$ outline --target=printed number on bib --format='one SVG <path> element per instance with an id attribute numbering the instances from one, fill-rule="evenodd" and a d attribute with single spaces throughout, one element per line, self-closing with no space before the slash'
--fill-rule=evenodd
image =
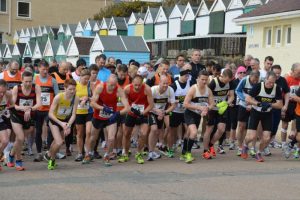
<path id="1" fill-rule="evenodd" d="M 71 114 L 72 108 L 70 107 L 61 106 L 58 108 L 58 112 L 57 112 L 59 116 L 69 116 Z"/>
<path id="2" fill-rule="evenodd" d="M 102 110 L 99 112 L 99 116 L 103 118 L 108 118 L 106 119 L 110 118 L 110 117 L 112 114 L 107 113 Z M 114 109 L 112 107 L 108 107 L 112 110 Z"/>
<path id="3" fill-rule="evenodd" d="M 19 105 L 22 106 L 28 106 L 32 107 L 33 105 L 33 100 L 31 99 L 20 99 L 19 101 Z"/>
<path id="4" fill-rule="evenodd" d="M 41 101 L 43 106 L 49 106 L 50 104 L 50 93 L 41 93 Z"/>
<path id="5" fill-rule="evenodd" d="M 298 91 L 299 86 L 291 86 L 290 89 L 290 95 L 296 95 L 297 89 Z"/>
<path id="6" fill-rule="evenodd" d="M 139 110 L 141 113 L 144 112 L 144 105 L 136 104 L 132 104 L 132 107 Z"/>
<path id="7" fill-rule="evenodd" d="M 78 109 L 89 109 L 89 103 L 87 100 L 86 102 L 82 107 L 81 102 L 81 100 L 78 105 Z"/>

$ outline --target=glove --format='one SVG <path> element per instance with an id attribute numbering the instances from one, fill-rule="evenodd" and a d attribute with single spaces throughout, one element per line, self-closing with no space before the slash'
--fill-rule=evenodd
<path id="1" fill-rule="evenodd" d="M 109 114 L 111 114 L 115 112 L 110 108 L 106 106 L 103 107 L 103 112 Z"/>
<path id="2" fill-rule="evenodd" d="M 132 106 L 131 111 L 132 113 L 139 117 L 142 117 L 142 115 L 140 111 L 140 110 L 137 109 L 133 107 Z"/>
<path id="3" fill-rule="evenodd" d="M 215 106 L 218 108 L 218 113 L 219 115 L 223 115 L 225 111 L 226 111 L 228 107 L 228 103 L 225 101 L 223 101 L 219 103 Z"/>
<path id="4" fill-rule="evenodd" d="M 114 123 L 118 120 L 120 116 L 120 112 L 118 111 L 119 112 L 115 112 L 109 119 L 110 124 L 111 123 Z"/>
<path id="5" fill-rule="evenodd" d="M 260 106 L 262 107 L 261 111 L 266 112 L 271 106 L 271 104 L 266 102 L 259 103 L 262 104 Z"/>

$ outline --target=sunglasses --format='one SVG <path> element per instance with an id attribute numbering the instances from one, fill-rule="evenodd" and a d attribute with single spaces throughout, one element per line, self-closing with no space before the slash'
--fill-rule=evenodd
<path id="1" fill-rule="evenodd" d="M 246 74 L 246 72 L 240 72 L 237 74 Z"/>

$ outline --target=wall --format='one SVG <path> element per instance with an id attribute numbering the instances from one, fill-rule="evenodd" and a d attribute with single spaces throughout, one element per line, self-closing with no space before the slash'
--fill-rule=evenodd
<path id="1" fill-rule="evenodd" d="M 296 18 L 287 20 L 280 20 L 269 22 L 255 24 L 253 27 L 253 35 L 249 34 L 250 26 L 247 27 L 248 33 L 246 47 L 246 54 L 251 54 L 251 55 L 260 59 L 262 64 L 264 59 L 266 56 L 273 56 L 275 61 L 274 64 L 280 64 L 284 72 L 286 72 L 290 70 L 292 64 L 299 61 L 299 50 L 300 42 L 299 38 L 300 30 L 300 18 Z M 287 45 L 283 43 L 279 46 L 275 45 L 275 35 L 272 30 L 272 37 L 273 41 L 271 47 L 266 47 L 264 44 L 265 41 L 264 30 L 265 27 L 272 27 L 285 25 L 289 25 L 290 24 L 292 29 L 291 36 L 291 44 Z M 282 42 L 285 41 L 284 33 L 282 30 Z M 263 64 L 260 66 L 263 67 Z"/>

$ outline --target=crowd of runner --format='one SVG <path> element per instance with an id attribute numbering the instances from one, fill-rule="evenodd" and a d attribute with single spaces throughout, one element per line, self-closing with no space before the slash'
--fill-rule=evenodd
<path id="1" fill-rule="evenodd" d="M 194 49 L 189 62 L 182 53 L 176 57 L 175 63 L 170 65 L 170 61 L 161 59 L 155 64 L 145 63 L 141 64 L 133 60 L 126 64 L 111 57 L 107 59 L 103 54 L 96 57 L 95 63 L 88 67 L 83 59 L 78 60 L 75 67 L 64 61 L 58 64 L 54 61 L 50 63 L 44 60 L 35 61 L 33 66 L 29 58 L 24 59 L 24 66 L 20 66 L 15 60 L 5 64 L 1 63 L 0 84 L 0 158 L 3 163 L 0 167 L 0 172 L 4 166 L 14 167 L 19 171 L 24 171 L 23 156 L 33 156 L 35 162 L 47 161 L 49 171 L 57 167 L 56 160 L 65 158 L 76 152 L 75 161 L 89 164 L 95 159 L 103 159 L 105 166 L 110 166 L 114 163 L 124 163 L 130 160 L 131 152 L 135 152 L 132 158 L 139 164 L 149 161 L 154 161 L 164 156 L 171 158 L 177 157 L 186 163 L 191 163 L 198 157 L 208 160 L 225 153 L 224 146 L 229 146 L 229 150 L 236 151 L 236 155 L 246 160 L 250 154 L 257 162 L 264 162 L 263 156 L 271 156 L 270 147 L 281 148 L 284 156 L 288 158 L 293 154 L 294 158 L 299 158 L 300 124 L 300 63 L 293 64 L 287 74 L 283 75 L 281 65 L 274 65 L 274 58 L 268 55 L 262 63 L 250 55 L 246 55 L 241 66 L 229 62 L 222 66 L 212 61 L 207 62 L 205 66 L 201 64 L 201 52 Z M 199 147 L 200 141 L 204 143 L 200 155 L 191 152 Z M 281 141 L 277 141 L 275 137 L 281 122 Z M 75 152 L 73 142 L 77 145 Z M 291 127 L 288 135 L 289 123 Z M 63 154 L 62 149 L 66 150 Z"/>

